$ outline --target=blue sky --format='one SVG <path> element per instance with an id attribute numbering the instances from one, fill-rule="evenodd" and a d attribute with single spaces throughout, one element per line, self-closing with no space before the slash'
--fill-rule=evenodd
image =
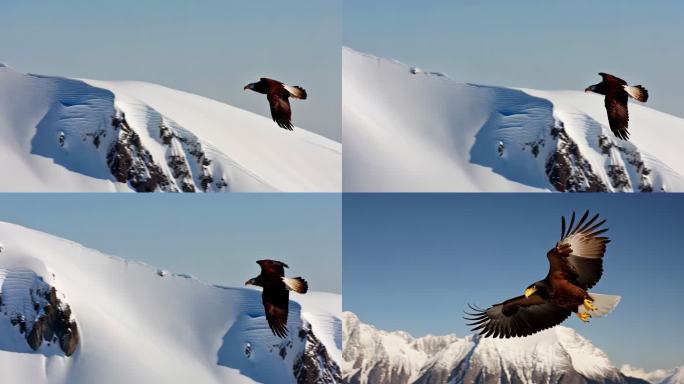
<path id="1" fill-rule="evenodd" d="M 521 294 L 529 284 L 546 276 L 548 269 L 546 253 L 560 237 L 560 216 L 589 209 L 606 217 L 610 238 L 604 263 L 605 273 L 593 292 L 620 295 L 624 298 L 615 311 L 605 318 L 595 319 L 586 326 L 574 316 L 563 324 L 574 328 L 609 354 L 614 364 L 628 363 L 649 369 L 682 365 L 681 347 L 684 343 L 682 328 L 684 281 L 681 277 L 684 266 L 681 249 L 681 225 L 684 214 L 684 195 L 560 194 L 346 194 L 343 199 L 344 214 L 343 308 L 357 313 L 362 320 L 386 330 L 406 330 L 414 335 L 455 333 L 460 336 L 471 333 L 462 318 L 467 302 L 484 307 Z"/>
<path id="2" fill-rule="evenodd" d="M 268 116 L 270 112 L 264 96 L 243 92 L 243 86 L 262 77 L 271 77 L 308 89 L 309 100 L 293 102 L 293 114 L 296 125 L 338 140 L 340 136 L 341 69 L 341 0 L 300 0 L 292 3 L 275 0 L 206 0 L 199 2 L 179 0 L 122 0 L 113 2 L 78 0 L 46 1 L 45 0 L 2 1 L 0 16 L 0 35 L 2 39 L 0 61 L 24 72 L 106 80 L 138 80 L 154 82 L 208 97 Z"/>
<path id="3" fill-rule="evenodd" d="M 467 0 L 435 0 L 419 1 L 403 0 L 383 1 L 344 0 L 344 45 L 383 57 L 393 58 L 428 70 L 445 72 L 453 78 L 464 82 L 546 89 L 573 89 L 580 90 L 599 81 L 598 72 L 610 72 L 632 83 L 642 83 L 651 93 L 647 105 L 684 118 L 684 77 L 680 74 L 684 65 L 684 28 L 680 19 L 684 11 L 684 2 L 675 0 L 652 2 L 632 0 L 578 1 L 495 0 L 489 1 Z"/>
<path id="4" fill-rule="evenodd" d="M 178 273 L 189 273 L 208 283 L 239 286 L 260 272 L 255 260 L 267 258 L 281 260 L 289 264 L 288 273 L 305 277 L 313 290 L 339 293 L 341 289 L 341 198 L 339 194 L 218 194 L 214 195 L 152 194 L 14 194 L 2 193 L 0 197 L 0 220 L 18 224 L 72 240 L 98 250 L 132 260 L 137 260 Z"/>

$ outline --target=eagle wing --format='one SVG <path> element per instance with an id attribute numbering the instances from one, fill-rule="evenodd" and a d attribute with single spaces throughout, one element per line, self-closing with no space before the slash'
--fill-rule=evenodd
<path id="1" fill-rule="evenodd" d="M 610 88 L 604 100 L 608 116 L 609 124 L 611 130 L 615 136 L 626 141 L 629 137 L 628 126 L 629 119 L 628 104 L 628 94 L 623 88 L 617 89 Z"/>
<path id="2" fill-rule="evenodd" d="M 270 89 L 267 95 L 270 107 L 272 119 L 282 128 L 292 131 L 293 127 L 291 120 L 291 110 L 288 98 L 289 98 L 289 92 L 280 83 L 279 87 Z"/>
<path id="3" fill-rule="evenodd" d="M 547 255 L 550 263 L 550 276 L 554 270 L 559 269 L 564 272 L 570 282 L 586 290 L 592 287 L 600 280 L 603 270 L 602 262 L 606 247 L 610 240 L 606 237 L 600 235 L 609 230 L 601 227 L 606 220 L 597 221 L 600 215 L 596 214 L 587 222 L 589 211 L 586 211 L 575 226 L 575 213 L 573 213 L 566 233 L 566 221 L 562 216 L 562 225 L 561 240 L 557 243 L 555 248 L 551 249 Z"/>
<path id="4" fill-rule="evenodd" d="M 273 275 L 284 276 L 284 268 L 290 268 L 284 263 L 279 261 L 271 260 L 258 260 L 256 264 L 259 264 L 261 268 L 261 273 L 265 275 Z"/>
<path id="5" fill-rule="evenodd" d="M 602 78 L 604 82 L 606 82 L 610 84 L 623 85 L 627 85 L 627 82 L 624 80 L 615 76 L 605 73 L 602 72 L 598 74 L 602 77 Z"/>
<path id="6" fill-rule="evenodd" d="M 288 290 L 269 287 L 264 287 L 262 294 L 262 300 L 264 307 L 266 318 L 270 328 L 275 335 L 284 339 L 287 335 L 287 324 L 288 314 L 289 294 Z"/>
<path id="7" fill-rule="evenodd" d="M 472 331 L 476 332 L 485 337 L 494 337 L 505 338 L 527 336 L 552 327 L 561 323 L 570 316 L 571 311 L 546 301 L 536 293 L 528 297 L 519 296 L 494 305 L 486 310 L 470 307 L 475 313 L 465 313 L 471 317 L 465 319 L 472 322 L 467 324 L 473 327 Z"/>
<path id="8" fill-rule="evenodd" d="M 628 83 L 621 78 L 605 73 L 599 73 L 603 80 L 606 92 L 604 103 L 607 111 L 610 128 L 614 135 L 620 139 L 627 140 L 629 135 L 628 130 L 629 113 L 628 112 L 628 95 L 624 88 Z"/>

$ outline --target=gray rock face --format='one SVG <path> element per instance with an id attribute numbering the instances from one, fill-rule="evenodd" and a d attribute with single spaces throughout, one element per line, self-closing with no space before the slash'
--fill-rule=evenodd
<path id="1" fill-rule="evenodd" d="M 293 368 L 295 377 L 298 383 L 305 384 L 329 384 L 342 382 L 341 372 L 340 368 L 330 357 L 325 346 L 320 341 L 309 327 L 301 328 L 298 335 L 301 340 L 305 340 L 305 350 L 296 361 Z"/>
<path id="2" fill-rule="evenodd" d="M 583 191 L 594 192 L 603 192 L 607 191 L 606 185 L 601 180 L 592 169 L 591 165 L 582 155 L 577 144 L 572 139 L 565 131 L 562 122 L 557 122 L 557 125 L 551 128 L 551 136 L 556 140 L 555 145 L 555 149 L 550 152 L 546 161 L 546 173 L 549 181 L 556 190 L 562 192 L 579 192 Z"/>

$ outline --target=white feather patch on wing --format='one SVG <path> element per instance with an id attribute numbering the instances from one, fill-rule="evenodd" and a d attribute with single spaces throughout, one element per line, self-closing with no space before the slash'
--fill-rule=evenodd
<path id="1" fill-rule="evenodd" d="M 283 277 L 282 279 L 285 284 L 289 290 L 299 293 L 306 293 L 308 289 L 308 285 L 306 281 L 300 277 L 292 278 L 287 278 Z"/>
<path id="2" fill-rule="evenodd" d="M 570 245 L 572 250 L 572 255 L 592 259 L 597 258 L 601 258 L 605 249 L 605 245 L 602 240 L 587 235 L 583 233 L 575 233 L 565 238 L 562 242 Z"/>
<path id="3" fill-rule="evenodd" d="M 622 296 L 600 294 L 594 293 L 588 293 L 594 301 L 593 304 L 598 309 L 591 311 L 587 311 L 583 305 L 579 305 L 578 312 L 583 313 L 588 312 L 593 317 L 600 317 L 604 316 L 613 311 L 620 301 Z"/>

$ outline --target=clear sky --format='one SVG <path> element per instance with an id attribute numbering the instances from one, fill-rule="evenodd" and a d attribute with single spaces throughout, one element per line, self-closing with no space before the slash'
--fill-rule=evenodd
<path id="1" fill-rule="evenodd" d="M 462 336 L 471 333 L 462 318 L 467 302 L 485 307 L 521 294 L 528 285 L 546 276 L 548 269 L 546 253 L 560 237 L 560 216 L 589 209 L 607 219 L 608 235 L 611 239 L 604 261 L 605 274 L 592 292 L 622 295 L 622 301 L 608 317 L 593 319 L 588 325 L 573 316 L 563 324 L 574 328 L 609 355 L 614 364 L 628 363 L 648 369 L 682 366 L 684 302 L 682 302 L 684 260 L 681 249 L 684 195 L 561 194 L 345 194 L 343 200 L 344 230 L 343 288 L 343 307 L 358 314 L 363 321 L 387 330 L 405 330 L 416 336 L 453 333 Z"/>
<path id="2" fill-rule="evenodd" d="M 655 2 L 632 0 L 577 1 L 497 0 L 428 0 L 424 1 L 402 0 L 382 1 L 344 0 L 344 44 L 358 50 L 394 59 L 429 70 L 445 72 L 456 80 L 473 83 L 545 89 L 570 89 L 583 90 L 586 86 L 599 82 L 598 72 L 612 73 L 630 82 L 643 84 L 650 92 L 650 99 L 646 105 L 684 118 L 684 76 L 680 73 L 684 67 L 684 2 L 677 0 L 663 0 Z"/>
<path id="3" fill-rule="evenodd" d="M 0 14 L 0 61 L 24 72 L 106 80 L 137 80 L 153 82 L 208 97 L 270 117 L 269 108 L 265 96 L 243 91 L 243 86 L 262 77 L 271 77 L 293 85 L 300 85 L 307 89 L 310 98 L 305 101 L 293 101 L 293 118 L 296 125 L 340 141 L 341 109 L 341 0 L 300 0 L 296 1 L 262 0 L 212 0 L 196 1 L 174 0 L 130 0 L 108 1 L 67 0 L 57 1 L 24 0 L 2 2 Z"/>
<path id="4" fill-rule="evenodd" d="M 339 194 L 223 194 L 195 196 L 179 194 L 14 194 L 2 193 L 0 197 L 0 220 L 25 226 L 75 241 L 91 248 L 131 260 L 137 260 L 178 273 L 190 273 L 205 282 L 233 286 L 242 286 L 247 279 L 258 275 L 259 267 L 254 261 L 267 258 L 284 261 L 291 267 L 286 273 L 305 277 L 313 290 L 339 293 L 341 289 L 341 198 Z"/>

